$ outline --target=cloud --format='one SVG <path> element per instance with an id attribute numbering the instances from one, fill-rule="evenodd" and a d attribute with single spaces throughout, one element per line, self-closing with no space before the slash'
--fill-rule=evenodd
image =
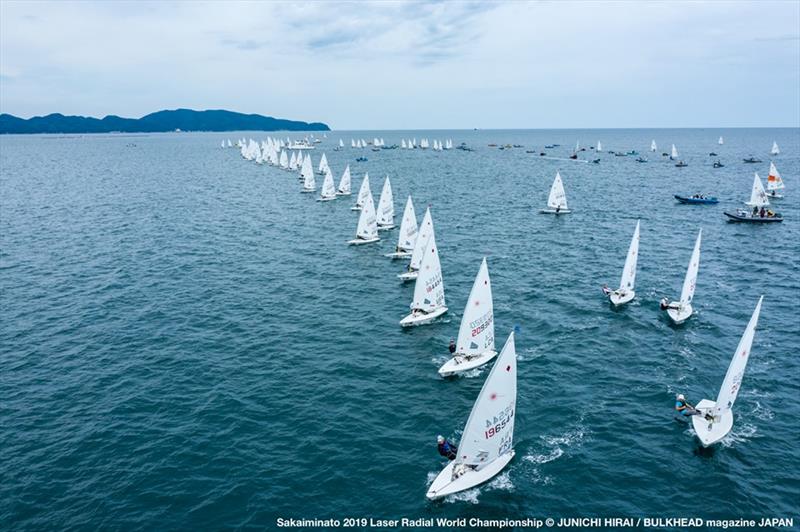
<path id="1" fill-rule="evenodd" d="M 791 2 L 482 2 L 460 1 L 305 2 L 44 2 L 0 2 L 0 111 L 26 116 L 58 112 L 101 116 L 105 114 L 139 116 L 164 107 L 222 108 L 327 123 L 340 128 L 556 127 L 607 127 L 709 125 L 797 125 L 800 120 L 800 53 L 796 44 L 800 13 Z M 756 104 L 750 87 L 768 78 L 773 82 L 761 85 Z"/>

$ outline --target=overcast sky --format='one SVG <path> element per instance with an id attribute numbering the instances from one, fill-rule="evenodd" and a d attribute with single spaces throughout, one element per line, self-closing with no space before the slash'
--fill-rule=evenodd
<path id="1" fill-rule="evenodd" d="M 1 0 L 0 5 L 0 111 L 26 117 L 56 112 L 100 117 L 110 113 L 134 118 L 162 108 L 224 109 L 326 123 L 335 129 L 761 126 L 800 126 L 800 1 L 769 2 L 399 2 L 353 3 L 315 2 L 45 2 Z"/>

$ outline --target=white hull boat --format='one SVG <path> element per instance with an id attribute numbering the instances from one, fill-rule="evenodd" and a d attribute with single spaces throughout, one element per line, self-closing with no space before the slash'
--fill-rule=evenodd
<path id="1" fill-rule="evenodd" d="M 719 421 L 712 422 L 703 416 L 692 416 L 692 422 L 694 430 L 700 442 L 704 447 L 708 447 L 719 441 L 729 433 L 733 425 L 733 417 L 732 410 L 727 410 L 720 416 Z M 717 403 L 708 399 L 703 399 L 696 405 L 696 409 L 702 412 L 708 412 L 713 410 Z"/>
<path id="2" fill-rule="evenodd" d="M 611 304 L 615 306 L 620 306 L 630 302 L 635 298 L 635 292 L 631 290 L 622 292 L 618 289 L 611 292 L 608 297 Z"/>
<path id="3" fill-rule="evenodd" d="M 401 281 L 406 282 L 414 280 L 418 279 L 417 278 L 419 273 L 418 270 L 414 270 L 410 271 L 404 272 L 397 276 Z"/>
<path id="4" fill-rule="evenodd" d="M 430 323 L 448 311 L 448 307 L 439 307 L 431 312 L 427 312 L 418 311 L 408 315 L 399 322 L 402 327 L 408 327 L 422 325 Z"/>
<path id="5" fill-rule="evenodd" d="M 372 243 L 380 241 L 380 237 L 364 238 L 360 238 L 358 237 L 356 238 L 347 242 L 350 245 L 359 245 Z"/>
<path id="6" fill-rule="evenodd" d="M 425 496 L 432 500 L 440 498 L 478 486 L 490 480 L 500 473 L 514 457 L 515 453 L 513 449 L 511 451 L 499 457 L 482 469 L 476 470 L 464 467 L 465 471 L 457 478 L 453 479 L 453 472 L 456 465 L 452 460 L 439 474 L 434 480 Z"/>
<path id="7" fill-rule="evenodd" d="M 552 214 L 556 215 L 565 214 L 570 214 L 572 211 L 568 209 L 559 209 L 559 210 L 547 208 L 545 209 L 540 209 L 539 213 L 546 214 Z"/>
<path id="8" fill-rule="evenodd" d="M 412 256 L 412 251 L 403 250 L 390 253 L 385 255 L 385 256 L 394 260 L 407 259 Z"/>
<path id="9" fill-rule="evenodd" d="M 489 351 L 473 355 L 456 355 L 442 366 L 438 370 L 439 375 L 443 377 L 451 376 L 477 368 L 487 363 L 497 356 L 497 351 Z"/>
<path id="10" fill-rule="evenodd" d="M 667 309 L 667 314 L 674 324 L 678 325 L 682 324 L 692 315 L 693 311 L 691 304 L 687 304 L 676 307 L 671 307 Z"/>
<path id="11" fill-rule="evenodd" d="M 571 213 L 568 207 L 562 179 L 558 171 L 551 187 L 546 208 L 540 210 L 540 213 L 547 214 L 554 214 L 558 215 Z"/>

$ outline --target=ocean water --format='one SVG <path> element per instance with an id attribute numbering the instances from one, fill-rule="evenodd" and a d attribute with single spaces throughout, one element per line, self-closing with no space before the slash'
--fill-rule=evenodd
<path id="1" fill-rule="evenodd" d="M 302 193 L 296 175 L 243 160 L 236 149 L 219 149 L 221 138 L 265 138 L 267 133 L 50 136 L 0 136 L 0 520 L 4 529 L 162 529 L 275 528 L 275 518 L 416 517 L 797 517 L 800 494 L 800 359 L 800 132 L 796 129 L 333 132 L 312 154 L 315 166 L 323 149 L 337 180 L 349 162 L 355 191 L 368 170 L 376 200 L 384 174 L 392 178 L 398 224 L 406 196 L 412 194 L 419 218 L 430 204 L 441 256 L 449 312 L 435 324 L 404 331 L 397 323 L 407 313 L 414 286 L 395 279 L 405 264 L 382 257 L 396 245 L 397 229 L 372 246 L 348 247 L 359 216 L 349 209 L 355 196 L 322 204 Z M 437 377 L 483 256 L 493 280 L 497 345 L 518 325 L 519 389 L 515 438 L 517 456 L 502 474 L 483 486 L 432 504 L 425 499 L 426 487 L 444 464 L 435 451 L 437 433 L 457 440 L 489 368 L 449 381 Z M 759 294 L 765 299 L 731 434 L 713 450 L 702 453 L 689 427 L 673 418 L 674 393 L 713 400 Z M 774 160 L 786 183 L 786 199 L 775 203 L 786 222 L 769 226 L 729 225 L 721 212 L 748 200 L 754 171 L 766 178 L 773 139 L 783 150 Z M 657 305 L 662 296 L 678 298 L 696 233 L 704 229 L 694 316 L 682 327 L 672 327 Z M 602 283 L 617 284 L 636 219 L 642 220 L 636 301 L 613 311 L 599 290 Z M 466 142 L 475 152 L 349 149 L 350 138 L 375 136 L 391 144 L 410 137 Z M 566 158 L 578 138 L 587 147 L 601 140 L 605 149 L 638 150 L 651 159 L 647 165 L 603 152 L 600 165 L 543 158 L 525 151 L 560 142 L 548 155 Z M 557 218 L 539 214 L 556 170 L 560 170 L 573 214 Z M 722 199 L 718 206 L 677 206 L 673 193 L 713 193 Z M 677 168 L 659 154 L 674 142 L 690 167 Z M 709 151 L 717 151 L 726 167 L 713 170 Z M 518 143 L 526 147 L 501 151 L 487 144 Z M 762 164 L 741 163 L 750 153 L 764 159 Z M 651 138 L 658 142 L 659 153 L 648 153 Z M 341 137 L 349 147 L 331 151 Z"/>

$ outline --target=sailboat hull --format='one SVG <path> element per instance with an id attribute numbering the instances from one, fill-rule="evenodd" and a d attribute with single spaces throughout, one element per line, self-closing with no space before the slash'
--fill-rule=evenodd
<path id="1" fill-rule="evenodd" d="M 629 291 L 622 294 L 621 295 L 618 291 L 614 291 L 609 294 L 609 302 L 615 306 L 620 306 L 628 303 L 635 298 L 635 291 Z"/>
<path id="2" fill-rule="evenodd" d="M 499 457 L 479 470 L 469 470 L 464 473 L 454 480 L 452 478 L 453 470 L 455 466 L 455 461 L 451 461 L 439 474 L 434 480 L 429 489 L 426 495 L 427 499 L 433 500 L 466 490 L 487 482 L 500 473 L 513 458 L 515 454 L 513 449 Z"/>
<path id="3" fill-rule="evenodd" d="M 395 225 L 393 224 L 384 225 L 378 224 L 378 230 L 390 230 L 395 228 Z"/>
<path id="4" fill-rule="evenodd" d="M 403 327 L 409 327 L 427 324 L 430 323 L 448 311 L 448 307 L 440 307 L 428 313 L 413 315 L 415 314 L 409 314 L 400 321 L 400 325 Z"/>
<path id="5" fill-rule="evenodd" d="M 438 370 L 439 375 L 443 377 L 452 376 L 481 366 L 492 360 L 497 355 L 497 351 L 489 351 L 465 358 L 458 355 L 452 358 L 442 366 Z"/>
<path id="6" fill-rule="evenodd" d="M 691 305 L 686 305 L 678 308 L 668 308 L 667 313 L 669 317 L 673 322 L 674 324 L 679 325 L 685 322 L 692 314 L 693 310 Z"/>
<path id="7" fill-rule="evenodd" d="M 412 270 L 414 271 L 409 271 L 402 273 L 397 276 L 401 281 L 406 282 L 414 280 L 416 280 L 418 276 L 418 271 L 416 270 Z"/>
<path id="8" fill-rule="evenodd" d="M 387 254 L 385 256 L 394 260 L 411 258 L 410 257 L 413 255 L 412 251 L 401 251 L 399 252 L 395 252 Z"/>
<path id="9" fill-rule="evenodd" d="M 543 214 L 552 214 L 556 215 L 565 214 L 570 214 L 572 210 L 566 209 L 561 209 L 557 211 L 554 209 L 546 208 L 548 209 L 541 209 L 539 212 Z"/>
<path id="10" fill-rule="evenodd" d="M 354 206 L 349 210 L 354 211 L 361 211 L 362 209 L 362 207 L 360 206 Z"/>
<path id="11" fill-rule="evenodd" d="M 708 447 L 718 442 L 722 439 L 731 431 L 733 424 L 733 415 L 731 410 L 726 410 L 720 417 L 719 421 L 711 422 L 711 423 L 702 416 L 692 416 L 692 421 L 693 427 L 699 441 L 704 447 Z M 708 399 L 704 399 L 697 404 L 696 408 L 704 413 L 714 408 L 716 403 Z"/>
<path id="12" fill-rule="evenodd" d="M 347 242 L 349 245 L 359 245 L 377 242 L 381 239 L 378 237 L 376 237 L 368 239 L 360 238 L 361 237 L 354 239 Z"/>
<path id="13" fill-rule="evenodd" d="M 301 193 L 315 193 L 316 191 L 315 187 L 314 189 L 303 189 L 302 188 Z"/>
<path id="14" fill-rule="evenodd" d="M 321 197 L 317 198 L 317 201 L 323 202 L 335 200 L 336 198 L 336 196 L 330 196 L 326 197 Z"/>
<path id="15" fill-rule="evenodd" d="M 338 196 L 350 196 L 351 194 L 351 192 L 345 192 L 337 191 L 336 194 Z"/>

